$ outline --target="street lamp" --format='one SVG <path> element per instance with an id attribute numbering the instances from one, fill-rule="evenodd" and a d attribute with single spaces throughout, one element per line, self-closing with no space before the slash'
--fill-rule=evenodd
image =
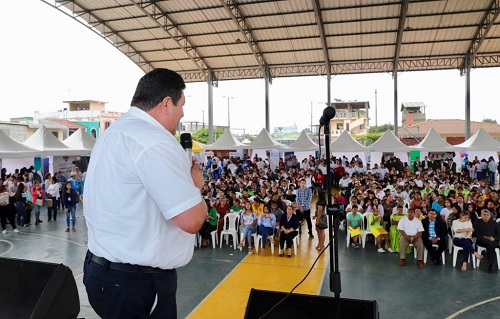
<path id="1" fill-rule="evenodd" d="M 223 98 L 227 98 L 227 108 L 228 124 L 228 129 L 230 129 L 230 99 L 231 99 L 235 98 L 231 96 L 223 96 Z"/>

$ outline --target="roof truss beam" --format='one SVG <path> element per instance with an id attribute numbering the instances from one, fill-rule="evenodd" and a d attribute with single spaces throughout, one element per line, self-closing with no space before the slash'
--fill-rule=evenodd
<path id="1" fill-rule="evenodd" d="M 311 0 L 313 5 L 315 18 L 319 33 L 324 57 L 325 61 L 326 71 L 330 71 L 330 60 L 327 42 L 326 39 L 324 27 L 323 20 L 321 13 L 321 8 L 319 2 L 319 0 Z M 330 74 L 329 72 L 327 73 Z"/>
<path id="2" fill-rule="evenodd" d="M 397 34 L 396 40 L 394 57 L 393 62 L 393 75 L 394 75 L 398 72 L 398 68 L 400 55 L 401 46 L 402 42 L 402 38 L 405 26 L 407 11 L 408 13 L 409 0 L 403 0 L 402 4 L 401 5 L 400 15 Z"/>
<path id="3" fill-rule="evenodd" d="M 222 4 L 231 18 L 237 26 L 244 38 L 256 60 L 258 65 L 264 70 L 265 63 L 267 64 L 254 36 L 251 29 L 247 23 L 246 19 L 235 0 L 221 0 Z"/>
<path id="4" fill-rule="evenodd" d="M 479 51 L 480 48 L 488 33 L 498 16 L 500 12 L 500 0 L 491 0 L 489 7 L 483 17 L 479 25 L 472 41 L 467 52 L 463 62 L 460 68 L 462 76 L 466 72 L 465 67 L 467 56 L 469 53 L 470 61 L 472 62 Z M 473 63 L 469 63 L 467 68 L 470 69 Z"/>
<path id="5" fill-rule="evenodd" d="M 93 12 L 77 4 L 73 1 L 65 1 L 53 2 L 49 0 L 41 0 L 45 3 L 73 19 L 87 28 L 99 36 L 118 49 L 143 70 L 147 72 L 153 69 L 153 67 L 149 62 L 134 46 L 123 39 L 116 30 L 109 26 L 107 22 L 101 20 L 93 14 Z M 70 9 L 70 14 L 68 10 L 64 10 L 63 8 Z M 80 12 L 80 14 L 76 14 L 73 12 Z"/>
<path id="6" fill-rule="evenodd" d="M 192 45 L 188 39 L 179 29 L 174 21 L 172 21 L 168 14 L 161 9 L 156 3 L 156 1 L 136 1 L 130 0 L 149 17 L 154 20 L 161 29 L 168 35 L 170 39 L 174 40 L 178 46 L 182 49 L 185 54 L 196 66 L 199 70 L 205 72 L 209 68 L 202 57 Z"/>

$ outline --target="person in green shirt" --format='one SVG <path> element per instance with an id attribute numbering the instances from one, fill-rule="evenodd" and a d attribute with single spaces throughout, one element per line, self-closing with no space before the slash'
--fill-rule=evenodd
<path id="1" fill-rule="evenodd" d="M 233 204 L 230 209 L 230 212 L 233 213 L 237 213 L 239 216 L 244 209 L 244 208 L 245 207 L 241 206 L 241 200 L 238 198 L 234 198 L 233 200 Z"/>
<path id="2" fill-rule="evenodd" d="M 216 209 L 212 206 L 209 199 L 205 199 L 205 200 L 208 210 L 205 222 L 203 224 L 199 232 L 200 235 L 202 239 L 201 246 L 202 247 L 206 248 L 208 245 L 209 240 L 211 237 L 211 232 L 216 230 L 217 228 L 217 221 L 218 223 L 217 213 Z"/>

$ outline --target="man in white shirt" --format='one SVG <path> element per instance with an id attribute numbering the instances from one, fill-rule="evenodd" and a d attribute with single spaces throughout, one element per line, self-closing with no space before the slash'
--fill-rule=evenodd
<path id="1" fill-rule="evenodd" d="M 88 232 L 88 250 L 84 265 L 84 282 L 90 303 L 100 318 L 129 318 L 134 317 L 177 318 L 176 295 L 177 279 L 176 268 L 186 265 L 192 257 L 196 232 L 200 229 L 207 215 L 207 207 L 200 193 L 204 180 L 197 160 L 189 157 L 174 137 L 179 120 L 183 117 L 185 83 L 179 74 L 166 69 L 156 69 L 141 77 L 131 103 L 132 107 L 101 135 L 93 149 L 86 179 L 86 190 L 84 196 L 84 208 Z"/>
<path id="2" fill-rule="evenodd" d="M 400 233 L 400 248 L 399 246 L 400 257 L 399 266 L 403 266 L 406 264 L 405 260 L 407 247 L 411 244 L 417 251 L 417 265 L 420 269 L 426 267 L 423 261 L 424 245 L 421 237 L 424 230 L 422 223 L 418 218 L 415 218 L 414 210 L 410 208 L 408 211 L 408 215 L 400 220 L 398 224 L 398 229 Z"/>

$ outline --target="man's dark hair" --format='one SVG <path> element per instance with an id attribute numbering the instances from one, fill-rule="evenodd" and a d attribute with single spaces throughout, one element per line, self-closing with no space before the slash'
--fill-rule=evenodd
<path id="1" fill-rule="evenodd" d="M 172 70 L 159 68 L 149 72 L 140 79 L 130 105 L 135 106 L 145 111 L 149 111 L 159 104 L 165 97 L 169 96 L 174 104 L 177 105 L 182 95 L 182 91 L 186 88 L 184 81 L 180 75 Z"/>

